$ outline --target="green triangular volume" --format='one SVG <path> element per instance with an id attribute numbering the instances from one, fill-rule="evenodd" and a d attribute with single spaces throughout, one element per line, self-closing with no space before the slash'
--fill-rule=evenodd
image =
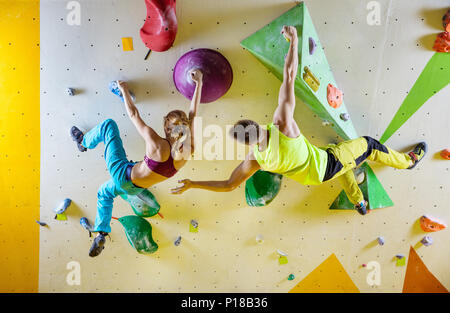
<path id="1" fill-rule="evenodd" d="M 246 201 L 249 206 L 264 206 L 269 204 L 277 195 L 281 187 L 282 175 L 260 170 L 258 170 L 255 174 L 246 181 L 245 189 Z"/>
<path id="2" fill-rule="evenodd" d="M 380 182 L 377 178 L 370 166 L 365 161 L 358 170 L 364 172 L 364 180 L 359 186 L 365 198 L 369 203 L 368 209 L 375 209 L 389 207 L 393 206 L 394 204 Z M 330 207 L 331 210 L 354 210 L 354 205 L 350 201 L 344 191 L 342 191 L 335 200 Z"/>
<path id="3" fill-rule="evenodd" d="M 358 137 L 355 129 L 350 119 L 345 121 L 340 118 L 341 113 L 348 113 L 344 103 L 337 109 L 333 108 L 328 104 L 327 97 L 327 85 L 331 83 L 332 85 L 337 86 L 321 44 L 308 11 L 304 3 L 300 3 L 252 35 L 242 41 L 240 45 L 251 53 L 281 81 L 283 78 L 284 59 L 289 47 L 289 44 L 280 33 L 282 26 L 287 25 L 296 26 L 299 38 L 299 51 L 300 55 L 298 76 L 295 85 L 295 90 L 296 96 L 303 100 L 310 108 L 315 113 L 322 119 L 331 123 L 335 131 L 343 138 L 347 140 Z M 307 84 L 303 78 L 305 71 L 305 67 L 308 67 L 311 73 L 319 80 L 320 84 L 316 92 Z M 311 55 L 309 49 L 309 38 L 313 39 L 316 45 L 315 52 Z"/>

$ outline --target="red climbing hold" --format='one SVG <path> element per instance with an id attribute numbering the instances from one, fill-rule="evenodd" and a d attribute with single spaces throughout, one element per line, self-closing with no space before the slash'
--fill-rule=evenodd
<path id="1" fill-rule="evenodd" d="M 440 154 L 442 158 L 449 160 L 450 160 L 450 149 L 445 149 L 443 150 L 442 150 Z"/>
<path id="2" fill-rule="evenodd" d="M 144 0 L 147 8 L 147 15 L 146 20 L 140 31 L 141 39 L 147 47 L 153 51 L 162 52 L 167 50 L 172 46 L 176 36 L 178 27 L 176 13 L 176 0 Z"/>
<path id="3" fill-rule="evenodd" d="M 450 51 L 450 33 L 448 32 L 443 32 L 438 35 L 434 44 L 433 49 L 438 52 L 442 52 L 449 53 Z"/>
<path id="4" fill-rule="evenodd" d="M 327 99 L 330 106 L 334 108 L 339 108 L 341 105 L 343 101 L 343 95 L 341 91 L 336 87 L 331 84 L 328 84 L 327 89 Z"/>

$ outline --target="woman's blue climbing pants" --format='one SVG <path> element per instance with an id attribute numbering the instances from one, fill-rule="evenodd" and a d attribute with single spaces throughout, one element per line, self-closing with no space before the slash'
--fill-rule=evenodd
<path id="1" fill-rule="evenodd" d="M 111 232 L 110 222 L 112 217 L 113 201 L 116 196 L 123 194 L 135 195 L 140 193 L 145 189 L 135 186 L 127 177 L 126 172 L 128 167 L 135 164 L 128 161 L 120 135 L 118 127 L 115 121 L 111 119 L 107 119 L 95 127 L 84 135 L 82 145 L 88 149 L 94 149 L 100 142 L 104 142 L 105 148 L 104 156 L 106 162 L 107 168 L 112 178 L 101 186 L 98 191 L 97 212 L 94 229 L 94 231 Z"/>

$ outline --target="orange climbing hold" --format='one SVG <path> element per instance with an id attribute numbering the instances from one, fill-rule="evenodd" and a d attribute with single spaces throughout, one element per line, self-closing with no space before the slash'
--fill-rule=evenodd
<path id="1" fill-rule="evenodd" d="M 445 31 L 450 33 L 450 8 L 445 15 L 443 17 L 443 24 Z"/>
<path id="2" fill-rule="evenodd" d="M 140 31 L 140 35 L 142 40 L 147 47 L 153 51 L 162 52 L 167 50 L 172 47 L 174 41 L 176 36 L 178 27 L 176 13 L 176 0 L 144 0 L 147 7 L 147 16 L 144 24 Z"/>
<path id="3" fill-rule="evenodd" d="M 341 91 L 336 87 L 331 84 L 328 84 L 327 89 L 327 99 L 330 106 L 334 108 L 339 108 L 343 102 L 343 95 Z"/>
<path id="4" fill-rule="evenodd" d="M 442 150 L 440 154 L 442 158 L 449 160 L 450 160 L 450 149 L 445 149 L 443 150 Z"/>
<path id="5" fill-rule="evenodd" d="M 433 49 L 438 52 L 442 52 L 446 53 L 450 52 L 450 33 L 448 32 L 443 32 L 438 35 L 434 44 Z"/>
<path id="6" fill-rule="evenodd" d="M 420 219 L 420 225 L 423 231 L 428 232 L 434 232 L 442 230 L 446 228 L 447 226 L 442 222 L 436 219 L 429 216 L 423 215 Z"/>

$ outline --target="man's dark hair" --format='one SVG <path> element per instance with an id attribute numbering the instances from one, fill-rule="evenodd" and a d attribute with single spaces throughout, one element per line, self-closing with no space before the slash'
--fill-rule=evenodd
<path id="1" fill-rule="evenodd" d="M 233 127 L 231 128 L 230 133 L 237 141 L 250 145 L 256 144 L 259 138 L 261 132 L 261 128 L 259 124 L 252 120 L 245 119 L 247 120 L 241 120 L 235 123 Z"/>

